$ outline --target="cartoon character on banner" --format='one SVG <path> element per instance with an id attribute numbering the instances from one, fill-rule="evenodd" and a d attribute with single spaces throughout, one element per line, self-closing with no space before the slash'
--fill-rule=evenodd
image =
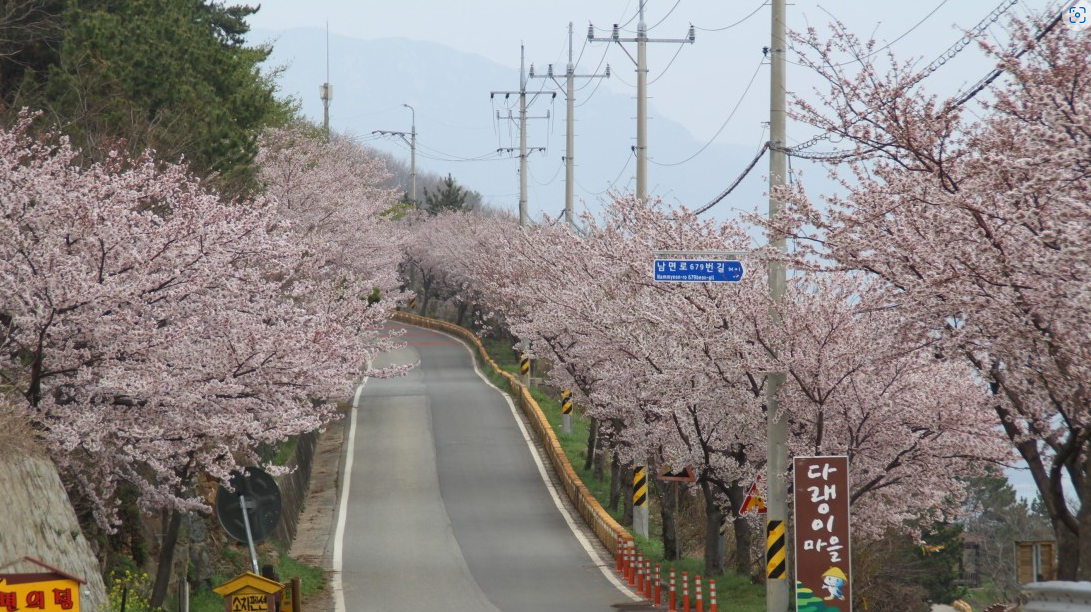
<path id="1" fill-rule="evenodd" d="M 823 588 L 830 594 L 823 599 L 827 601 L 835 599 L 845 600 L 844 590 L 847 584 L 847 577 L 841 569 L 836 567 L 832 567 L 822 574 Z"/>

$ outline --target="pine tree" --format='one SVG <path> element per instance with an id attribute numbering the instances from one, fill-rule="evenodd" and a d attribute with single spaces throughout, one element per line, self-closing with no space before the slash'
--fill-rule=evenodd
<path id="1" fill-rule="evenodd" d="M 436 215 L 442 212 L 459 211 L 464 209 L 468 193 L 449 175 L 442 182 L 442 187 L 434 194 L 428 192 L 427 187 L 424 191 L 427 209 L 431 215 Z"/>

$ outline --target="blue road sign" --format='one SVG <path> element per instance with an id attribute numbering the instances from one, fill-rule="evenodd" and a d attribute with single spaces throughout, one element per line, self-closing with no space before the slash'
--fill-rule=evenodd
<path id="1" fill-rule="evenodd" d="M 740 282 L 744 275 L 744 267 L 741 261 L 717 260 L 665 259 L 655 259 L 653 265 L 654 280 L 666 282 Z"/>

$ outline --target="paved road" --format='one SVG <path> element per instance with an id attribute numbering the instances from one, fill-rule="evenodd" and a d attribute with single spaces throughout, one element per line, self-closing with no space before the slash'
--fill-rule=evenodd
<path id="1" fill-rule="evenodd" d="M 346 611 L 491 612 L 605 612 L 634 605 L 631 599 L 609 581 L 582 546 L 551 497 L 508 401 L 476 374 L 470 352 L 454 338 L 409 325 L 408 348 L 386 355 L 390 363 L 421 363 L 407 377 L 369 380 L 359 396 L 355 439 L 348 452 L 353 453 L 343 540 L 342 581 Z"/>

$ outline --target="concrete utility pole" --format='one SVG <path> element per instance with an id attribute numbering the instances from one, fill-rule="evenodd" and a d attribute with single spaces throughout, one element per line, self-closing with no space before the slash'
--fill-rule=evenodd
<path id="1" fill-rule="evenodd" d="M 573 60 L 573 23 L 569 22 L 569 38 L 568 61 L 566 69 L 566 82 L 564 87 L 566 94 L 566 143 L 565 164 L 566 170 L 565 213 L 565 220 L 570 229 L 574 227 L 574 100 L 574 78 L 610 78 L 610 67 L 608 63 L 604 75 L 589 74 L 585 75 L 576 75 Z M 550 78 L 560 87 L 560 83 L 555 77 L 552 63 L 548 67 L 547 75 L 535 75 L 532 63 L 530 70 L 530 78 Z"/>
<path id="2" fill-rule="evenodd" d="M 329 32 L 327 23 L 326 73 L 327 78 L 325 83 L 320 86 L 320 95 L 323 105 L 323 124 L 325 141 L 329 142 L 330 137 L 329 122 L 329 107 L 333 93 L 332 86 L 329 82 Z"/>
<path id="3" fill-rule="evenodd" d="M 403 106 L 411 110 L 411 124 L 410 141 L 411 157 L 410 180 L 410 200 L 416 205 L 418 205 L 416 187 L 415 152 L 415 141 L 416 137 L 415 124 L 415 110 L 410 104 L 403 104 Z"/>
<path id="4" fill-rule="evenodd" d="M 525 55 L 524 48 L 521 44 L 520 81 L 520 87 L 518 91 L 493 91 L 489 94 L 491 99 L 498 94 L 504 94 L 506 98 L 513 94 L 519 96 L 519 120 L 520 142 L 519 148 L 520 170 L 520 189 L 519 210 L 520 226 L 525 228 L 529 221 L 527 206 L 527 159 L 528 151 L 545 151 L 544 147 L 527 147 L 526 123 L 528 118 L 527 113 L 526 88 L 527 80 L 525 68 Z M 498 148 L 497 152 L 513 152 L 514 148 Z M 501 118 L 498 110 L 497 119 Z M 532 118 L 542 118 L 544 117 L 528 117 Z M 548 118 L 548 114 L 544 118 Z"/>
<path id="5" fill-rule="evenodd" d="M 593 42 L 604 41 L 637 43 L 637 56 L 634 60 L 632 55 L 625 51 L 636 65 L 637 79 L 637 143 L 635 148 L 636 158 L 636 197 L 643 201 L 647 196 L 647 69 L 646 42 L 693 43 L 695 39 L 695 29 L 691 24 L 686 39 L 648 39 L 644 13 L 645 0 L 640 0 L 638 29 L 636 38 L 620 38 L 618 24 L 614 24 L 611 36 L 604 38 L 595 38 L 593 25 L 589 25 L 588 40 Z"/>
<path id="6" fill-rule="evenodd" d="M 402 138 L 410 147 L 411 153 L 411 173 L 410 200 L 414 203 L 415 207 L 420 208 L 420 204 L 416 197 L 415 147 L 416 132 L 415 129 L 415 111 L 412 106 L 406 104 L 402 104 L 411 110 L 412 115 L 411 132 L 384 130 L 374 130 L 372 134 L 395 136 Z"/>
<path id="7" fill-rule="evenodd" d="M 786 378 L 785 372 L 774 372 L 769 374 L 766 390 L 767 418 L 767 474 L 768 494 L 766 519 L 767 527 L 767 612 L 787 612 L 789 603 L 788 599 L 786 522 L 787 516 L 787 482 L 784 477 L 788 463 L 788 414 L 778 415 L 780 408 L 777 396 Z M 785 0 L 772 0 L 772 16 L 770 54 L 771 62 L 770 116 L 769 219 L 775 218 L 784 203 L 774 192 L 786 182 L 786 17 Z M 770 262 L 768 274 L 770 295 L 773 305 L 769 311 L 774 323 L 780 323 L 776 308 L 782 299 L 785 289 L 785 265 L 780 262 Z M 786 240 L 783 234 L 773 236 L 772 246 L 782 253 L 786 253 Z"/>

